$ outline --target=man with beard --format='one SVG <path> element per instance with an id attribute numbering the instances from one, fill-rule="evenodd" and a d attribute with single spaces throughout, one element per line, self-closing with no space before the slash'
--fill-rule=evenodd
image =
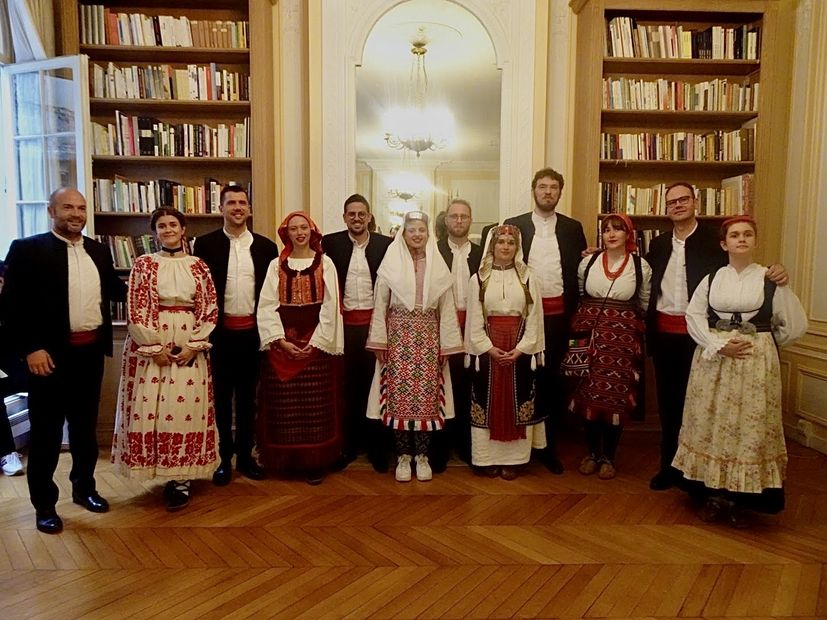
<path id="1" fill-rule="evenodd" d="M 12 242 L 6 261 L 6 278 L 0 303 L 4 323 L 15 352 L 23 356 L 28 369 L 30 440 L 27 474 L 30 497 L 36 512 L 36 528 L 43 533 L 58 534 L 64 525 L 55 510 L 59 490 L 53 479 L 61 448 L 63 424 L 67 420 L 72 466 L 70 476 L 73 502 L 92 512 L 107 512 L 110 504 L 97 493 L 94 472 L 98 456 L 96 428 L 105 355 L 112 356 L 112 330 L 110 302 L 126 300 L 126 285 L 116 274 L 109 248 L 81 234 L 87 221 L 87 204 L 83 195 L 75 188 L 60 188 L 50 195 L 48 209 L 52 222 L 52 231 Z"/>
<path id="2" fill-rule="evenodd" d="M 346 409 L 345 448 L 340 468 L 344 468 L 355 459 L 360 447 L 364 447 L 375 470 L 380 473 L 387 473 L 388 465 L 385 436 L 387 432 L 380 422 L 366 419 L 367 401 L 376 362 L 374 354 L 365 349 L 374 304 L 373 293 L 378 268 L 392 239 L 369 231 L 372 217 L 368 200 L 363 195 L 355 194 L 345 199 L 343 217 L 347 230 L 325 235 L 322 240 L 323 251 L 331 259 L 336 267 L 342 299 L 345 344 L 344 348 L 345 366 Z"/>
<path id="3" fill-rule="evenodd" d="M 270 262 L 279 255 L 275 242 L 248 229 L 251 207 L 246 190 L 239 185 L 227 185 L 220 192 L 220 208 L 224 221 L 223 228 L 197 238 L 193 252 L 208 265 L 215 285 L 219 310 L 218 323 L 210 338 L 213 345 L 211 356 L 215 396 L 216 426 L 218 431 L 220 464 L 212 476 L 216 486 L 226 486 L 232 479 L 232 457 L 236 455 L 236 471 L 253 480 L 264 479 L 264 471 L 252 456 L 255 432 L 256 398 L 260 359 L 256 313 L 259 297 Z M 235 440 L 233 436 L 233 396 L 235 396 Z"/>
<path id="4" fill-rule="evenodd" d="M 451 273 L 453 280 L 453 292 L 460 328 L 464 336 L 468 286 L 470 277 L 478 272 L 483 253 L 480 246 L 471 242 L 468 237 L 472 221 L 472 212 L 470 204 L 464 199 L 457 198 L 451 201 L 446 211 L 445 220 L 447 238 L 438 240 L 437 246 Z M 449 456 L 450 448 L 454 449 L 462 460 L 470 464 L 470 371 L 464 367 L 464 355 L 454 355 L 449 358 L 455 413 L 455 419 L 446 422 L 446 433 L 437 435 L 438 439 L 434 446 L 434 453 L 431 460 L 433 470 L 438 473 L 444 469 Z"/>
<path id="5" fill-rule="evenodd" d="M 548 418 L 546 422 L 547 447 L 543 455 L 543 463 L 553 473 L 562 474 L 564 469 L 555 449 L 556 437 L 564 405 L 565 392 L 559 366 L 567 347 L 570 320 L 577 307 L 579 296 L 577 272 L 582 253 L 587 245 L 582 226 L 578 221 L 555 212 L 563 189 L 564 180 L 561 174 L 550 168 L 544 168 L 535 173 L 532 183 L 534 208 L 531 212 L 505 220 L 505 224 L 516 225 L 520 230 L 525 261 L 534 271 L 533 277 L 538 279 L 542 296 L 545 339 L 545 365 L 538 369 L 536 383 L 537 388 L 536 405 Z"/>

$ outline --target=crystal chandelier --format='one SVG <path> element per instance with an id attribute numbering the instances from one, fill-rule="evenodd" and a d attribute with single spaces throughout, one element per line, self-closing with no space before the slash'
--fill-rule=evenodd
<path id="1" fill-rule="evenodd" d="M 423 151 L 443 149 L 453 141 L 454 131 L 454 119 L 447 107 L 427 106 L 428 78 L 425 63 L 428 42 L 424 34 L 424 28 L 420 27 L 416 38 L 412 43 L 411 52 L 413 56 L 409 83 L 408 106 L 404 108 L 392 108 L 385 114 L 385 125 L 387 129 L 384 139 L 389 147 L 397 150 L 414 152 L 418 159 Z"/>

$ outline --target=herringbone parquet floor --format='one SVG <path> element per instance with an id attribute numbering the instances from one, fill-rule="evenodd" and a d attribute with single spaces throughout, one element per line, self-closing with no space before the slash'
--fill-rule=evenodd
<path id="1" fill-rule="evenodd" d="M 680 491 L 650 492 L 647 483 L 656 459 L 656 434 L 628 431 L 621 444 L 618 479 L 607 482 L 575 473 L 580 450 L 572 444 L 564 454 L 569 471 L 554 477 L 536 464 L 513 483 L 476 477 L 459 464 L 428 483 L 396 484 L 391 474 L 379 476 L 361 461 L 313 488 L 300 481 L 236 479 L 226 488 L 199 483 L 189 509 L 173 515 L 163 511 L 160 483 L 137 484 L 117 478 L 103 456 L 98 467 L 98 488 L 113 506 L 107 515 L 94 515 L 71 503 L 68 483 L 69 455 L 62 455 L 58 477 L 62 498 L 57 507 L 67 528 L 59 537 L 37 533 L 24 478 L 0 478 L 0 618 L 367 618 L 655 618 L 792 617 L 827 618 L 827 457 L 791 443 L 787 510 L 778 517 L 766 518 L 747 531 L 699 523 Z"/>

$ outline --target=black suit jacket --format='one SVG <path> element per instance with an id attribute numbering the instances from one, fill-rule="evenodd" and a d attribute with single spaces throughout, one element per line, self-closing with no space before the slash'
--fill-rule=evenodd
<path id="1" fill-rule="evenodd" d="M 66 243 L 49 232 L 13 241 L 8 253 L 5 285 L 0 298 L 0 311 L 14 350 L 21 356 L 43 349 L 53 356 L 69 347 L 70 332 L 69 313 L 68 260 Z M 84 248 L 94 262 L 99 274 L 101 290 L 101 309 L 102 319 L 100 344 L 105 354 L 112 356 L 112 327 L 110 301 L 125 301 L 127 288 L 125 282 L 116 273 L 109 248 L 89 237 L 83 237 Z"/>
<path id="2" fill-rule="evenodd" d="M 230 244 L 230 240 L 222 228 L 198 237 L 195 241 L 193 253 L 204 261 L 210 270 L 216 291 L 219 312 L 218 321 L 220 326 L 224 311 L 224 300 L 226 289 Z M 278 255 L 278 247 L 272 240 L 253 232 L 253 241 L 250 248 L 254 268 L 255 288 L 255 303 L 257 307 L 261 290 L 270 264 Z"/>
<path id="3" fill-rule="evenodd" d="M 345 281 L 353 251 L 353 244 L 347 230 L 324 235 L 322 242 L 324 253 L 330 257 L 336 268 L 339 281 L 339 288 L 342 295 L 344 295 Z M 387 250 L 393 239 L 377 233 L 370 233 L 369 239 L 365 253 L 373 285 L 375 286 L 377 272 Z"/>
<path id="4" fill-rule="evenodd" d="M 586 239 L 580 222 L 557 212 L 557 222 L 555 231 L 561 258 L 561 267 L 563 279 L 563 295 L 566 314 L 573 314 L 577 307 L 579 299 L 579 290 L 577 278 L 577 272 L 583 250 L 587 247 Z M 535 227 L 532 220 L 532 211 L 518 216 L 506 219 L 504 223 L 517 226 L 521 232 L 522 249 L 525 262 L 528 263 L 531 248 L 535 232 Z"/>
<path id="5" fill-rule="evenodd" d="M 695 232 L 687 238 L 685 248 L 687 293 L 690 300 L 696 288 L 705 276 L 728 263 L 727 255 L 720 246 L 719 238 L 716 228 L 699 224 Z M 662 282 L 672 251 L 672 230 L 656 236 L 651 242 L 646 258 L 652 269 L 651 294 L 647 316 L 650 333 L 654 328 L 654 321 L 657 310 L 657 302 L 662 293 Z"/>
<path id="6" fill-rule="evenodd" d="M 473 275 L 477 273 L 479 269 L 483 255 L 481 246 L 470 241 L 471 247 L 467 261 L 470 274 Z M 450 271 L 452 267 L 453 259 L 453 253 L 449 247 L 447 238 L 437 242 L 437 246 L 448 267 Z"/>

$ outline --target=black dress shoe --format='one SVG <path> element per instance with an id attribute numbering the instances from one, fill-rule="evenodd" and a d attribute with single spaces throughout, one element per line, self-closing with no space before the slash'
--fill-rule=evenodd
<path id="1" fill-rule="evenodd" d="M 49 510 L 36 511 L 36 528 L 40 531 L 49 534 L 59 534 L 63 529 L 63 522 L 54 509 Z"/>
<path id="2" fill-rule="evenodd" d="M 325 472 L 322 470 L 310 470 L 306 475 L 306 481 L 308 485 L 315 486 L 320 485 L 323 481 L 325 477 Z"/>
<path id="3" fill-rule="evenodd" d="M 357 457 L 355 453 L 351 452 L 346 452 L 339 457 L 333 464 L 331 467 L 332 471 L 336 472 L 345 470 Z"/>
<path id="4" fill-rule="evenodd" d="M 167 511 L 172 512 L 178 511 L 186 507 L 190 501 L 190 485 L 189 481 L 173 481 L 167 482 L 164 491 L 164 496 L 166 500 Z"/>
<path id="5" fill-rule="evenodd" d="M 107 500 L 103 498 L 95 491 L 87 494 L 73 493 L 72 498 L 74 503 L 82 506 L 88 511 L 96 513 L 105 513 L 109 511 L 109 504 Z"/>
<path id="6" fill-rule="evenodd" d="M 661 470 L 654 476 L 652 478 L 649 485 L 651 490 L 659 491 L 666 490 L 674 486 L 674 476 L 668 471 Z"/>
<path id="7" fill-rule="evenodd" d="M 389 465 L 387 456 L 383 453 L 369 453 L 368 458 L 373 468 L 376 473 L 387 473 L 389 470 Z"/>
<path id="8" fill-rule="evenodd" d="M 440 474 L 445 472 L 447 468 L 447 460 L 441 459 L 430 460 L 431 469 L 433 473 Z"/>
<path id="9" fill-rule="evenodd" d="M 552 473 L 556 475 L 562 475 L 564 472 L 564 467 L 556 455 L 552 452 L 545 451 L 541 458 L 543 465 Z"/>
<path id="10" fill-rule="evenodd" d="M 232 478 L 232 467 L 230 461 L 221 461 L 220 465 L 215 471 L 212 478 L 213 482 L 216 486 L 225 486 L 229 484 Z"/>
<path id="11" fill-rule="evenodd" d="M 250 459 L 240 462 L 237 466 L 237 471 L 249 479 L 259 481 L 265 479 L 266 475 L 265 471 L 254 459 Z"/>

